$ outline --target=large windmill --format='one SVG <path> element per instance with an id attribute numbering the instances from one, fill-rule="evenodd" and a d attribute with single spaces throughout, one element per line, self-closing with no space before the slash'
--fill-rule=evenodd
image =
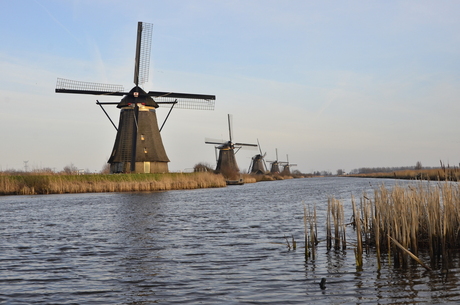
<path id="1" fill-rule="evenodd" d="M 148 23 L 138 22 L 134 75 L 134 86 L 129 92 L 125 92 L 123 86 L 75 81 L 58 78 L 55 93 L 68 93 L 113 96 L 123 96 L 120 102 L 97 102 L 117 130 L 117 134 L 112 152 L 108 161 L 112 173 L 145 173 L 168 172 L 168 164 L 169 160 L 165 151 L 159 129 L 155 110 L 163 103 L 171 106 L 170 111 L 174 108 L 205 110 L 214 110 L 215 95 L 209 95 L 152 91 L 146 92 L 139 86 L 148 81 L 150 60 L 151 41 L 153 25 Z M 121 110 L 118 129 L 105 111 L 102 105 L 110 105 L 116 105 Z"/>
<path id="2" fill-rule="evenodd" d="M 259 150 L 259 154 L 258 154 L 253 157 L 252 158 L 250 167 L 248 171 L 249 173 L 254 174 L 264 174 L 267 172 L 267 168 L 264 159 L 266 155 L 266 153 L 263 154 L 260 145 L 259 141 L 257 139 Z"/>
<path id="3" fill-rule="evenodd" d="M 283 165 L 283 172 L 282 170 L 281 175 L 287 176 L 291 174 L 290 169 L 292 167 L 297 166 L 297 164 L 295 164 L 289 163 L 289 160 L 288 155 L 286 155 L 287 159 L 287 161 L 285 162 L 281 162 L 279 163 Z"/>
<path id="4" fill-rule="evenodd" d="M 237 152 L 243 147 L 257 147 L 257 144 L 239 143 L 234 143 L 233 141 L 231 117 L 229 113 L 228 115 L 229 137 L 229 141 L 217 140 L 206 139 L 205 142 L 207 144 L 211 144 L 218 145 L 214 147 L 219 150 L 219 154 L 216 168 L 215 172 L 219 173 L 230 174 L 235 174 L 239 172 L 239 169 L 236 161 L 235 154 Z M 235 153 L 235 148 L 237 149 Z"/>

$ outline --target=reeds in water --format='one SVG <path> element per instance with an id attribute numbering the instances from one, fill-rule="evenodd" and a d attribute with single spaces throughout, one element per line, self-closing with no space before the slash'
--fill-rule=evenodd
<path id="1" fill-rule="evenodd" d="M 317 225 L 316 204 L 313 208 L 313 212 L 308 206 L 308 209 L 304 202 L 304 215 L 303 219 L 304 223 L 305 248 L 305 258 L 312 257 L 310 258 L 315 259 L 316 255 L 316 245 L 318 244 L 317 237 Z"/>
<path id="2" fill-rule="evenodd" d="M 343 204 L 341 201 L 334 198 L 328 198 L 327 223 L 327 250 L 331 249 L 334 243 L 334 250 L 346 250 L 346 229 L 344 217 L 344 209 Z M 332 232 L 332 225 L 334 229 L 334 235 Z"/>
<path id="3" fill-rule="evenodd" d="M 378 189 L 374 190 L 374 198 L 370 199 L 364 194 L 359 209 L 355 204 L 353 199 L 353 209 L 356 227 L 358 248 L 374 246 L 377 252 L 379 268 L 380 268 L 380 251 L 388 252 L 389 258 L 397 268 L 407 266 L 409 258 L 413 259 L 429 270 L 418 257 L 418 253 L 422 251 L 430 255 L 431 267 L 441 265 L 443 269 L 448 269 L 450 251 L 460 248 L 459 232 L 460 228 L 460 184 L 445 182 L 433 185 L 421 183 L 407 188 L 396 186 L 392 189 L 388 189 L 383 186 Z"/>

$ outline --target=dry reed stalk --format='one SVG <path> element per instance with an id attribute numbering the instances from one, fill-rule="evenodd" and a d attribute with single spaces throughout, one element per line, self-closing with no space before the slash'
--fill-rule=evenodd
<path id="1" fill-rule="evenodd" d="M 373 222 L 374 224 L 373 226 L 375 239 L 375 243 L 377 256 L 377 260 L 378 270 L 381 270 L 381 263 L 380 240 L 380 221 L 378 213 L 377 212 L 373 218 Z"/>
<path id="2" fill-rule="evenodd" d="M 307 221 L 307 209 L 305 203 L 304 204 L 304 214 L 303 219 L 304 223 L 304 227 L 305 245 L 305 257 L 306 259 L 309 255 L 308 238 Z"/>
<path id="3" fill-rule="evenodd" d="M 316 220 L 316 205 L 314 205 L 313 214 L 309 205 L 308 209 L 304 202 L 304 219 L 303 217 L 304 223 L 305 245 L 305 256 L 307 257 L 311 256 L 313 260 L 316 258 L 315 250 L 316 251 L 317 236 L 316 225 L 317 227 Z"/>
<path id="4" fill-rule="evenodd" d="M 328 205 L 326 219 L 326 232 L 327 246 L 327 250 L 330 250 L 332 246 L 332 235 L 331 224 L 332 202 L 331 204 L 332 198 L 328 198 Z"/>
<path id="5" fill-rule="evenodd" d="M 360 214 L 358 210 L 353 195 L 352 197 L 352 205 L 353 213 L 355 224 L 357 240 L 357 246 L 354 251 L 355 252 L 355 256 L 356 264 L 357 269 L 362 270 L 363 262 L 363 248 L 362 244 L 361 227 L 361 221 Z"/>
<path id="6" fill-rule="evenodd" d="M 334 198 L 328 198 L 328 221 L 329 225 L 327 226 L 328 230 L 327 236 L 329 237 L 328 242 L 328 250 L 332 244 L 332 239 L 334 239 L 334 247 L 337 251 L 342 246 L 343 250 L 346 246 L 344 241 L 345 231 L 343 205 L 340 201 Z M 332 233 L 330 227 L 331 223 L 330 219 L 332 218 L 332 222 L 334 227 L 334 237 L 332 237 Z"/>
<path id="7" fill-rule="evenodd" d="M 314 212 L 312 221 L 310 221 L 310 239 L 312 251 L 312 259 L 314 259 L 316 258 L 315 253 L 316 253 L 317 235 L 317 220 L 316 207 L 316 203 L 314 206 Z"/>
<path id="8" fill-rule="evenodd" d="M 392 240 L 394 244 L 406 253 L 422 266 L 426 269 L 430 271 L 431 271 L 431 268 L 426 265 L 416 256 L 407 249 L 402 246 L 399 242 L 390 236 L 388 234 L 388 237 Z"/>

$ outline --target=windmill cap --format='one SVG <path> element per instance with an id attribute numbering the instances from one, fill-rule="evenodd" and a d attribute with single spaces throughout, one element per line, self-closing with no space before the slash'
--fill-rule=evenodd
<path id="1" fill-rule="evenodd" d="M 138 103 L 142 103 L 143 105 L 158 108 L 159 106 L 142 88 L 138 87 L 134 87 L 125 97 L 123 97 L 119 104 L 118 103 L 117 108 L 121 108 L 126 107 L 132 104 Z"/>

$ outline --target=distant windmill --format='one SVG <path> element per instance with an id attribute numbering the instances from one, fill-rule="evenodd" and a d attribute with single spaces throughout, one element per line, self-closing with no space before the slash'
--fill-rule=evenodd
<path id="1" fill-rule="evenodd" d="M 267 172 L 267 168 L 264 159 L 266 155 L 266 153 L 262 154 L 262 152 L 259 141 L 257 140 L 260 153 L 254 156 L 251 161 L 251 165 L 248 171 L 249 173 L 254 174 L 264 174 Z"/>
<path id="2" fill-rule="evenodd" d="M 281 165 L 282 163 L 283 168 L 283 172 L 282 170 L 281 175 L 286 175 L 286 176 L 291 174 L 290 169 L 292 167 L 297 166 L 297 164 L 293 164 L 289 163 L 288 155 L 286 155 L 287 159 L 287 162 L 280 162 Z"/>
<path id="3" fill-rule="evenodd" d="M 114 96 L 123 96 L 120 102 L 97 102 L 117 130 L 117 134 L 112 152 L 109 161 L 111 173 L 128 173 L 140 172 L 145 173 L 168 172 L 168 158 L 165 151 L 160 133 L 161 129 L 166 121 L 173 107 L 185 109 L 214 110 L 215 95 L 209 95 L 151 91 L 147 92 L 138 86 L 148 81 L 149 72 L 151 41 L 153 25 L 148 23 L 138 22 L 134 77 L 134 87 L 128 92 L 124 92 L 124 86 L 76 81 L 58 78 L 55 93 L 66 93 Z M 118 129 L 102 106 L 108 104 L 115 105 L 121 109 Z M 172 105 L 160 129 L 157 122 L 156 111 L 160 104 L 167 104 Z"/>
<path id="4" fill-rule="evenodd" d="M 266 161 L 269 162 L 271 164 L 270 173 L 275 174 L 279 174 L 280 172 L 280 168 L 279 166 L 281 162 L 278 159 L 278 152 L 276 148 L 276 160 L 270 161 Z"/>
<path id="5" fill-rule="evenodd" d="M 229 141 L 218 140 L 206 139 L 205 142 L 207 144 L 211 144 L 218 145 L 214 147 L 219 150 L 219 156 L 217 161 L 216 172 L 221 173 L 235 173 L 240 172 L 236 161 L 235 154 L 237 152 L 243 147 L 257 147 L 257 144 L 239 143 L 233 143 L 232 126 L 231 120 L 232 118 L 230 114 L 228 115 L 229 135 Z M 238 150 L 235 153 L 235 148 Z"/>

